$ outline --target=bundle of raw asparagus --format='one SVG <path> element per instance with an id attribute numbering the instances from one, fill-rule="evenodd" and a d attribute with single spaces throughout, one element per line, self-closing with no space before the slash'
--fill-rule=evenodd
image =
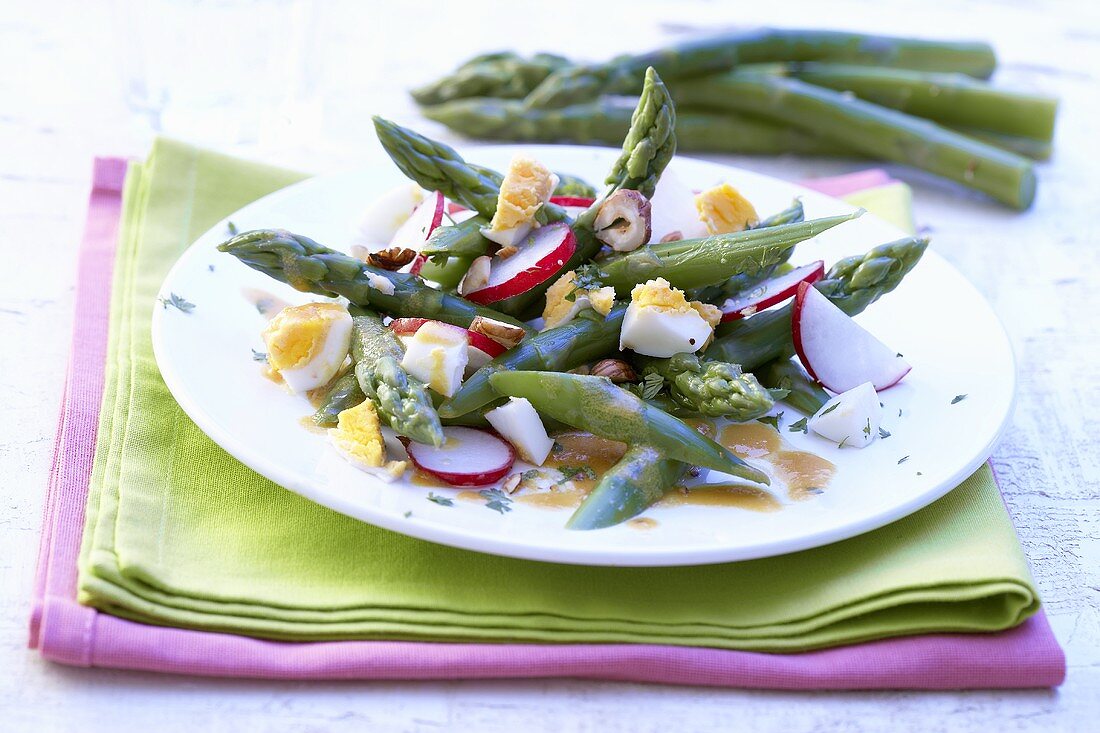
<path id="1" fill-rule="evenodd" d="M 1025 210 L 1033 201 L 1036 183 L 1033 161 L 1050 157 L 1057 103 L 1053 98 L 1003 90 L 986 83 L 997 65 L 992 47 L 982 42 L 933 41 L 829 31 L 767 29 L 726 33 L 595 64 L 579 64 L 557 55 L 541 54 L 526 58 L 507 51 L 472 58 L 451 74 L 411 92 L 426 116 L 464 134 L 487 139 L 604 144 L 618 144 L 627 130 L 646 67 L 654 66 L 669 86 L 678 107 L 677 134 L 680 151 L 855 156 L 908 164 L 974 188 L 1011 207 Z"/>

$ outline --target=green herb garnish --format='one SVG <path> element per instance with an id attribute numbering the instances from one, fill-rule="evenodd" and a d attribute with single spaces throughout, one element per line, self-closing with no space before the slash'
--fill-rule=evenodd
<path id="1" fill-rule="evenodd" d="M 950 404 L 954 405 L 966 399 L 968 395 L 966 394 L 959 394 L 952 399 Z"/>
<path id="2" fill-rule="evenodd" d="M 573 480 L 593 480 L 597 477 L 595 472 L 589 465 L 581 465 L 579 466 L 561 466 L 558 469 L 562 477 L 556 484 L 561 484 Z"/>
<path id="3" fill-rule="evenodd" d="M 434 492 L 429 492 L 427 499 L 432 502 L 442 506 L 451 507 L 454 505 L 453 499 L 446 497 L 434 494 Z"/>
<path id="4" fill-rule="evenodd" d="M 778 431 L 780 425 L 780 421 L 784 413 L 781 410 L 778 414 L 771 416 L 765 416 L 757 419 L 758 422 L 771 426 Z"/>
<path id="5" fill-rule="evenodd" d="M 238 234 L 238 229 L 233 221 L 228 221 L 226 227 L 228 232 L 230 236 L 234 236 Z"/>
<path id="6" fill-rule="evenodd" d="M 583 265 L 575 270 L 571 291 L 565 296 L 565 300 L 573 303 L 576 299 L 578 292 L 586 292 L 599 289 L 604 286 L 600 278 L 600 270 L 594 265 Z"/>
<path id="7" fill-rule="evenodd" d="M 168 299 L 162 298 L 158 298 L 158 300 L 166 310 L 170 305 L 184 313 L 190 313 L 196 306 L 192 303 L 174 293 L 171 293 Z"/>
<path id="8" fill-rule="evenodd" d="M 268 359 L 268 355 L 264 352 L 261 352 L 251 348 L 252 358 L 254 361 L 267 363 Z"/>
<path id="9" fill-rule="evenodd" d="M 869 417 L 863 430 L 865 436 L 870 437 L 871 433 L 871 429 L 870 422 Z"/>
<path id="10" fill-rule="evenodd" d="M 891 437 L 891 433 L 880 427 L 878 433 L 880 439 L 885 439 Z"/>
<path id="11" fill-rule="evenodd" d="M 511 511 L 510 505 L 513 501 L 498 488 L 480 490 L 479 495 L 486 499 L 486 507 L 501 514 Z"/>
<path id="12" fill-rule="evenodd" d="M 646 374 L 638 384 L 634 385 L 633 390 L 641 399 L 646 400 L 654 399 L 660 392 L 664 385 L 664 377 L 656 372 L 651 372 Z"/>
<path id="13" fill-rule="evenodd" d="M 839 407 L 840 403 L 837 402 L 825 409 L 820 413 L 820 417 L 825 415 L 828 414 Z"/>
<path id="14" fill-rule="evenodd" d="M 908 460 L 911 457 L 908 455 L 901 457 L 897 462 L 897 464 L 900 465 Z"/>
<path id="15" fill-rule="evenodd" d="M 803 418 L 791 424 L 788 428 L 788 432 L 797 432 L 808 433 L 808 418 L 804 417 Z"/>

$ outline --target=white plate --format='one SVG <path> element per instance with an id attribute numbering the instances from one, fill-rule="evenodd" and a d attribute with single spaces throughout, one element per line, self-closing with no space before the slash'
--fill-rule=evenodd
<path id="1" fill-rule="evenodd" d="M 429 488 L 404 481 L 387 485 L 340 460 L 321 435 L 306 431 L 299 421 L 311 411 L 307 402 L 264 378 L 249 349 L 264 349 L 259 335 L 265 320 L 242 298 L 242 288 L 262 288 L 296 303 L 310 299 L 214 250 L 227 233 L 223 223 L 210 230 L 182 255 L 163 283 L 161 296 L 176 293 L 198 305 L 191 314 L 155 307 L 152 332 L 157 361 L 167 385 L 188 415 L 224 449 L 260 474 L 327 507 L 384 528 L 431 541 L 494 554 L 562 563 L 644 566 L 702 564 L 758 558 L 810 548 L 858 535 L 903 517 L 942 497 L 986 460 L 1012 411 L 1015 375 L 1012 353 L 1000 322 L 978 292 L 946 261 L 930 250 L 901 286 L 859 316 L 858 321 L 904 355 L 914 368 L 901 384 L 883 393 L 885 427 L 893 435 L 862 450 L 841 449 L 818 437 L 783 431 L 783 437 L 798 448 L 817 452 L 837 465 L 837 474 L 825 493 L 768 514 L 730 507 L 682 506 L 650 509 L 658 525 L 645 531 L 626 525 L 586 533 L 562 528 L 571 510 L 549 510 L 516 502 L 504 516 L 476 502 L 456 501 L 452 508 L 426 501 Z M 348 248 L 368 201 L 403 180 L 396 168 L 386 166 L 308 180 L 261 199 L 229 217 L 239 229 L 284 227 L 339 250 Z M 801 187 L 747 171 L 679 157 L 672 164 L 687 183 L 702 188 L 726 179 L 746 194 L 764 215 L 780 210 L 801 195 L 809 218 L 848 212 L 849 205 Z M 868 214 L 801 245 L 793 261 L 834 260 L 904 236 L 898 229 Z M 600 181 L 616 153 L 605 149 L 558 146 L 522 146 L 554 169 Z M 516 146 L 479 147 L 469 158 L 504 169 Z M 959 393 L 968 398 L 952 405 Z"/>

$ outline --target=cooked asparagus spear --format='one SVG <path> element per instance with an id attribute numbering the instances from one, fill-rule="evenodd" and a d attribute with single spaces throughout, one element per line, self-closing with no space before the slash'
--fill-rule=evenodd
<path id="1" fill-rule="evenodd" d="M 740 422 L 751 420 L 764 415 L 774 406 L 774 398 L 751 373 L 744 373 L 739 365 L 716 361 L 704 361 L 694 354 L 681 353 L 666 359 L 640 357 L 635 361 L 644 374 L 656 373 L 664 379 L 673 400 L 684 408 L 709 417 L 723 417 Z"/>
<path id="2" fill-rule="evenodd" d="M 440 421 L 427 388 L 419 381 L 410 377 L 400 365 L 404 350 L 390 329 L 386 327 L 378 316 L 364 313 L 353 317 L 351 356 L 354 363 L 354 373 L 363 394 L 373 402 L 380 417 L 397 433 L 418 442 L 441 446 L 445 440 Z"/>
<path id="3" fill-rule="evenodd" d="M 1035 197 L 1035 173 L 1030 160 L 957 133 L 928 121 L 798 80 L 760 72 L 734 72 L 723 75 L 684 81 L 677 86 L 677 98 L 687 104 L 700 104 L 766 116 L 805 129 L 874 157 L 912 165 L 971 187 L 1015 208 L 1026 209 Z"/>
<path id="4" fill-rule="evenodd" d="M 645 69 L 652 66 L 667 80 L 677 80 L 732 69 L 739 65 L 765 62 L 826 61 L 939 71 L 961 72 L 980 78 L 989 78 L 996 65 L 995 55 L 988 44 L 977 42 L 942 42 L 817 30 L 762 29 L 749 31 L 734 31 L 676 44 L 644 54 L 621 56 L 604 63 L 568 66 L 549 75 L 525 99 L 532 108 L 561 107 L 594 99 L 605 93 L 637 93 Z"/>
<path id="5" fill-rule="evenodd" d="M 336 427 L 339 413 L 363 402 L 366 399 L 353 369 L 333 382 L 316 411 L 311 417 L 312 422 L 319 427 Z"/>
<path id="6" fill-rule="evenodd" d="M 602 437 L 635 445 L 649 445 L 666 455 L 675 455 L 684 462 L 717 470 L 760 483 L 769 484 L 768 476 L 744 462 L 725 448 L 676 418 L 648 404 L 630 392 L 615 385 L 607 378 L 554 372 L 497 372 L 490 379 L 492 386 L 499 394 L 528 399 L 539 413 Z"/>
<path id="7" fill-rule="evenodd" d="M 478 56 L 463 64 L 453 73 L 412 91 L 411 95 L 421 104 L 437 104 L 454 99 L 483 96 L 522 99 L 550 73 L 571 64 L 567 58 L 553 54 L 539 53 L 527 59 L 509 51 Z"/>
<path id="8" fill-rule="evenodd" d="M 306 237 L 283 230 L 255 230 L 239 234 L 220 245 L 218 249 L 234 256 L 247 265 L 301 291 L 326 296 L 342 295 L 354 304 L 380 311 L 396 317 L 419 317 L 435 319 L 465 327 L 478 315 L 513 324 L 530 331 L 526 324 L 496 311 L 429 287 L 417 276 L 406 273 L 393 272 L 370 266 L 355 258 L 325 247 Z M 384 292 L 376 286 L 386 281 L 393 287 L 393 292 Z"/>
<path id="9" fill-rule="evenodd" d="M 634 285 L 662 276 L 676 288 L 693 289 L 723 282 L 732 276 L 742 274 L 755 275 L 787 258 L 791 247 L 837 225 L 859 216 L 862 212 L 855 213 L 707 237 L 701 239 L 683 240 L 649 245 L 630 252 L 613 255 L 596 263 L 599 280 L 605 285 L 613 286 L 620 297 L 627 297 Z"/>
<path id="10" fill-rule="evenodd" d="M 785 403 L 808 416 L 816 414 L 830 398 L 827 392 L 812 380 L 802 367 L 789 358 L 781 358 L 764 364 L 754 372 L 761 383 L 768 388 L 786 390 L 787 394 L 783 399 Z"/>
<path id="11" fill-rule="evenodd" d="M 567 529 L 584 530 L 601 529 L 619 524 L 639 514 L 658 500 L 686 474 L 689 466 L 682 462 L 662 457 L 660 452 L 650 446 L 638 445 L 630 448 L 620 461 L 607 471 L 566 523 Z"/>
<path id="12" fill-rule="evenodd" d="M 1057 102 L 1055 98 L 1011 92 L 977 81 L 967 75 L 848 65 L 811 63 L 792 66 L 785 72 L 789 75 L 812 84 L 854 94 L 859 98 L 947 125 L 977 129 L 1005 135 L 1022 137 L 1048 142 L 1053 138 Z"/>
<path id="13" fill-rule="evenodd" d="M 602 358 L 617 348 L 622 322 L 627 305 L 621 304 L 612 309 L 605 319 L 592 311 L 584 311 L 570 322 L 526 338 L 517 345 L 477 371 L 466 380 L 455 394 L 439 406 L 439 413 L 447 419 L 466 414 L 487 404 L 497 397 L 490 383 L 490 377 L 497 372 L 510 371 L 565 371 Z"/>
<path id="14" fill-rule="evenodd" d="M 853 256 L 837 262 L 815 287 L 849 315 L 856 315 L 884 294 L 893 290 L 917 263 L 927 247 L 928 238 L 910 237 L 879 246 L 860 256 Z M 705 351 L 707 358 L 738 364 L 750 372 L 773 360 L 792 356 L 794 352 L 791 333 L 792 305 L 756 314 L 750 318 L 719 324 L 717 337 Z"/>

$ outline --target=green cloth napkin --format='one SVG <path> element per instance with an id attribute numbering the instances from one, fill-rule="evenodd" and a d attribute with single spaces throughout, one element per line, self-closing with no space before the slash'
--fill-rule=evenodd
<path id="1" fill-rule="evenodd" d="M 1038 609 L 1037 593 L 989 468 L 985 466 L 944 499 L 908 518 L 859 537 L 817 549 L 758 561 L 696 567 L 641 569 L 593 568 L 515 560 L 450 548 L 410 538 L 344 517 L 267 481 L 231 458 L 189 421 L 161 381 L 151 350 L 149 317 L 160 282 L 178 255 L 206 229 L 247 203 L 302 176 L 160 140 L 145 163 L 133 166 L 128 178 L 111 313 L 108 372 L 80 571 L 79 600 L 119 616 L 146 622 L 294 640 L 387 638 L 392 639 L 655 643 L 791 651 L 929 631 L 993 631 L 1016 625 Z"/>

